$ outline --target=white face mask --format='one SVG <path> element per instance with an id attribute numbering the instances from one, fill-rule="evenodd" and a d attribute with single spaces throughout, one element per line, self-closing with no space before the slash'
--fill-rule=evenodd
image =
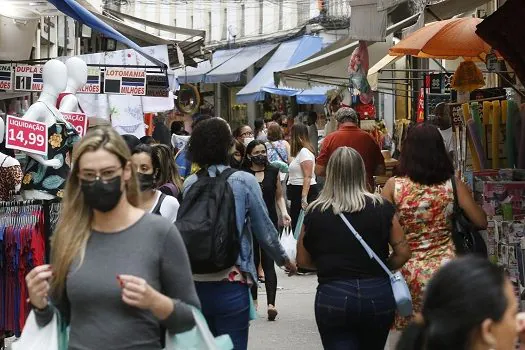
<path id="1" fill-rule="evenodd" d="M 254 138 L 252 137 L 248 137 L 250 138 L 245 138 L 243 142 L 245 147 L 247 147 L 248 146 L 250 142 L 254 141 Z"/>

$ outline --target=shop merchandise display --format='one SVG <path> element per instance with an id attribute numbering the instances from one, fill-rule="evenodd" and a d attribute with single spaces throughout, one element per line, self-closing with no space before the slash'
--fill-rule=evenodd
<path id="1" fill-rule="evenodd" d="M 33 267 L 44 264 L 48 260 L 49 246 L 49 237 L 57 221 L 60 203 L 55 201 L 29 200 L 25 201 L 0 202 L 0 339 L 4 333 L 12 333 L 19 336 L 31 307 L 27 302 L 28 295 L 25 280 L 25 276 Z"/>
<path id="2" fill-rule="evenodd" d="M 83 110 L 76 95 L 77 91 L 85 85 L 87 81 L 88 73 L 87 65 L 84 61 L 77 57 L 70 57 L 65 63 L 67 68 L 68 76 L 67 84 L 65 90 L 59 94 L 56 106 L 60 112 L 83 113 Z"/>
<path id="3" fill-rule="evenodd" d="M 56 106 L 59 93 L 65 90 L 68 79 L 67 67 L 61 62 L 53 59 L 47 62 L 43 68 L 43 90 L 38 100 L 27 111 L 21 119 L 43 122 L 48 126 L 48 155 L 44 156 L 31 153 L 26 153 L 30 158 L 24 171 L 24 178 L 22 182 L 22 194 L 25 199 L 52 199 L 61 195 L 69 170 L 70 152 L 74 143 L 79 140 L 77 132 L 70 123 L 66 121 Z"/>

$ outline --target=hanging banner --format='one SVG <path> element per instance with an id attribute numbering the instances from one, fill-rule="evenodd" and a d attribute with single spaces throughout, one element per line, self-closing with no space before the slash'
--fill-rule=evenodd
<path id="1" fill-rule="evenodd" d="M 18 65 L 20 66 L 15 66 L 14 72 L 15 72 L 15 91 L 31 91 L 38 92 L 42 91 L 43 87 L 43 77 L 42 79 L 43 66 Z"/>
<path id="2" fill-rule="evenodd" d="M 27 120 L 8 115 L 6 119 L 6 148 L 14 149 L 34 154 L 47 155 L 48 145 L 48 135 L 46 123 Z"/>
<path id="3" fill-rule="evenodd" d="M 91 94 L 97 94 L 101 93 L 101 72 L 100 68 L 96 67 L 88 67 L 88 75 L 86 84 L 76 92 L 78 93 Z"/>
<path id="4" fill-rule="evenodd" d="M 88 119 L 86 115 L 83 113 L 72 113 L 62 112 L 62 114 L 67 121 L 72 124 L 72 125 L 77 131 L 80 137 L 84 136 L 87 130 Z"/>
<path id="5" fill-rule="evenodd" d="M 416 121 L 419 123 L 424 122 L 425 116 L 425 107 L 424 94 L 425 96 L 424 88 L 421 88 L 419 93 L 418 100 L 417 113 L 417 117 Z"/>
<path id="6" fill-rule="evenodd" d="M 146 71 L 142 69 L 109 68 L 105 70 L 104 79 L 104 93 L 142 96 L 146 95 Z"/>
<path id="7" fill-rule="evenodd" d="M 11 90 L 12 88 L 12 68 L 11 64 L 0 64 L 0 90 Z"/>

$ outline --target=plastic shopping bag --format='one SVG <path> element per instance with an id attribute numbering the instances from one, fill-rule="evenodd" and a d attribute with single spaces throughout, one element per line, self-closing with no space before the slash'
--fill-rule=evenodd
<path id="1" fill-rule="evenodd" d="M 280 242 L 286 253 L 291 261 L 295 261 L 296 257 L 297 249 L 297 241 L 294 237 L 289 227 L 285 227 L 283 230 L 280 240 Z"/>
<path id="2" fill-rule="evenodd" d="M 304 210 L 301 210 L 298 218 L 294 232 L 294 236 L 296 240 L 298 240 L 301 233 L 302 227 L 304 222 L 305 212 Z"/>
<path id="3" fill-rule="evenodd" d="M 54 315 L 51 321 L 44 327 L 39 327 L 36 321 L 34 311 L 31 311 L 26 321 L 23 331 L 19 340 L 12 344 L 12 350 L 60 350 L 59 345 L 59 318 L 56 313 Z"/>
<path id="4" fill-rule="evenodd" d="M 166 340 L 166 350 L 232 350 L 234 347 L 229 335 L 222 335 L 215 338 L 209 329 L 206 321 L 199 309 L 193 308 L 193 314 L 196 324 L 194 328 L 189 331 L 172 336 L 167 333 Z"/>

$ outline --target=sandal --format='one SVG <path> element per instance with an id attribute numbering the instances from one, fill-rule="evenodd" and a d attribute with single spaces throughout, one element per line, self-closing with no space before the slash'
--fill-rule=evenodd
<path id="1" fill-rule="evenodd" d="M 268 314 L 268 321 L 275 321 L 276 317 L 278 314 L 278 312 L 276 308 L 274 307 L 269 307 L 267 312 Z"/>

